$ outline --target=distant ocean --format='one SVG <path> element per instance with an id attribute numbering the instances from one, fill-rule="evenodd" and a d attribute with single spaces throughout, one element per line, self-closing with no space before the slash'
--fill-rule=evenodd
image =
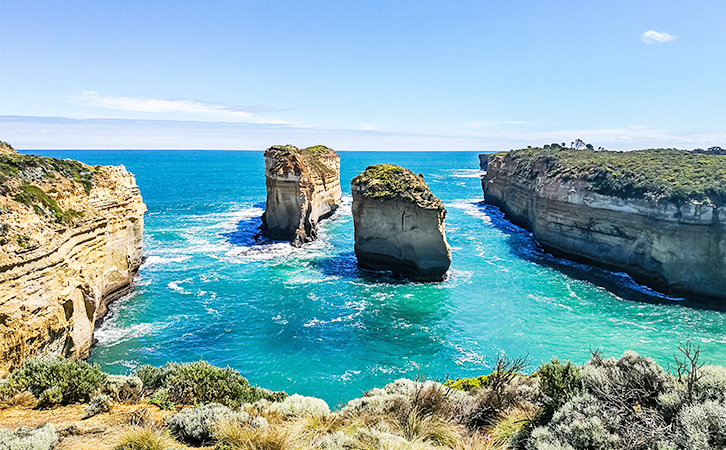
<path id="1" fill-rule="evenodd" d="M 662 296 L 634 283 L 627 275 L 576 264 L 544 254 L 528 232 L 507 222 L 497 208 L 483 204 L 477 153 L 464 152 L 341 152 L 343 205 L 332 218 L 320 224 L 319 240 L 296 250 L 284 242 L 271 242 L 256 236 L 265 204 L 264 159 L 260 151 L 61 151 L 25 152 L 80 160 L 89 164 L 124 164 L 135 176 L 149 210 L 145 218 L 144 253 L 146 257 L 132 293 L 115 303 L 97 335 L 90 359 L 111 373 L 128 373 L 141 364 L 162 365 L 168 361 L 187 362 L 201 360 L 239 370 L 250 382 L 267 388 L 321 397 L 333 406 L 396 379 L 421 377 L 439 379 L 488 374 L 498 355 L 529 356 L 534 371 L 539 363 L 554 357 L 586 362 L 590 350 L 601 349 L 606 356 L 618 356 L 628 348 L 668 365 L 677 346 L 688 339 L 701 347 L 704 360 L 726 366 L 726 313 L 687 305 L 681 300 Z M 367 273 L 357 269 L 353 246 L 350 180 L 370 164 L 393 163 L 424 174 L 426 182 L 447 208 L 446 225 L 453 261 L 447 281 L 436 284 L 411 283 L 390 274 Z"/>

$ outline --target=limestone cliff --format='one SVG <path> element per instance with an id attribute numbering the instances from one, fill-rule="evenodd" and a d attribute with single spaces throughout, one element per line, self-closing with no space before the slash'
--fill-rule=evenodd
<path id="1" fill-rule="evenodd" d="M 422 176 L 413 174 L 410 170 L 387 164 L 371 166 L 352 180 L 351 187 L 353 199 L 352 209 L 354 221 L 355 251 L 359 267 L 371 270 L 389 270 L 419 281 L 442 281 L 451 263 L 451 252 L 446 239 L 444 222 L 446 211 L 442 202 L 431 193 Z"/>
<path id="2" fill-rule="evenodd" d="M 27 358 L 59 355 L 75 358 L 86 357 L 93 340 L 94 323 L 104 314 L 107 303 L 123 294 L 130 288 L 133 276 L 141 264 L 142 252 L 143 215 L 146 210 L 133 176 L 122 166 L 93 167 L 69 160 L 7 154 L 0 156 L 0 297 L 0 376 L 6 375 Z"/>
<path id="3" fill-rule="evenodd" d="M 684 295 L 695 299 L 704 297 L 726 299 L 726 205 L 723 201 L 723 175 L 726 171 L 726 160 L 719 160 L 720 156 L 695 155 L 675 150 L 654 150 L 622 153 L 548 148 L 516 150 L 490 159 L 486 176 L 482 181 L 486 201 L 501 208 L 511 220 L 532 231 L 535 239 L 547 250 L 558 255 L 628 273 L 636 280 L 669 294 Z"/>
<path id="4" fill-rule="evenodd" d="M 269 238 L 290 240 L 296 247 L 316 239 L 316 226 L 319 221 L 331 215 L 341 205 L 340 170 L 340 156 L 330 148 L 319 146 L 299 149 L 291 145 L 271 147 L 265 151 L 265 170 L 267 193 L 266 209 L 262 217 L 264 231 Z"/>

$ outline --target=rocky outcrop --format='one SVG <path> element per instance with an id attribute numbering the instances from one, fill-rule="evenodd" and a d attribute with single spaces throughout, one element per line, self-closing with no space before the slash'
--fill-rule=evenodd
<path id="1" fill-rule="evenodd" d="M 340 156 L 330 148 L 319 146 L 299 149 L 291 145 L 271 147 L 265 151 L 265 170 L 267 193 L 266 209 L 262 217 L 264 233 L 271 238 L 291 241 L 296 247 L 316 239 L 316 226 L 319 221 L 330 216 L 341 205 L 340 170 Z"/>
<path id="2" fill-rule="evenodd" d="M 510 220 L 532 231 L 534 238 L 547 250 L 557 255 L 630 274 L 634 279 L 665 293 L 686 296 L 696 299 L 705 297 L 726 300 L 726 205 L 719 205 L 717 196 L 680 200 L 636 189 L 629 185 L 606 196 L 602 192 L 615 186 L 623 173 L 635 179 L 648 174 L 637 172 L 636 159 L 629 159 L 630 175 L 610 163 L 621 160 L 619 155 L 603 153 L 599 163 L 583 164 L 588 154 L 566 156 L 572 161 L 578 161 L 584 169 L 574 176 L 555 154 L 542 154 L 527 160 L 516 151 L 505 155 L 496 156 L 489 161 L 487 174 L 482 181 L 486 202 L 500 207 Z"/>
<path id="3" fill-rule="evenodd" d="M 355 251 L 359 267 L 370 270 L 389 270 L 418 281 L 442 281 L 451 263 L 451 251 L 446 239 L 444 222 L 446 213 L 443 203 L 432 194 L 421 175 L 415 175 L 409 170 L 393 165 L 384 164 L 371 166 L 352 180 L 351 187 L 353 199 L 352 209 L 355 234 Z"/>
<path id="4" fill-rule="evenodd" d="M 0 160 L 0 176 L 2 183 L 0 194 L 0 376 L 4 376 L 28 357 L 47 357 L 59 355 L 74 358 L 86 357 L 93 340 L 94 324 L 104 313 L 109 302 L 127 292 L 142 260 L 143 213 L 147 211 L 133 177 L 123 166 L 91 167 L 74 161 L 19 155 L 1 155 Z"/>

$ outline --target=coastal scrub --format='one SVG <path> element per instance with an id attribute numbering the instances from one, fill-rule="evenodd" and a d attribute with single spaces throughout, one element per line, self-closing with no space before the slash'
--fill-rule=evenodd
<path id="1" fill-rule="evenodd" d="M 394 199 L 398 198 L 412 201 L 425 208 L 432 208 L 444 209 L 443 203 L 432 194 L 422 175 L 417 175 L 405 168 L 389 164 L 371 165 L 352 180 L 352 185 L 360 187 L 362 196 L 367 198 L 386 199 Z"/>

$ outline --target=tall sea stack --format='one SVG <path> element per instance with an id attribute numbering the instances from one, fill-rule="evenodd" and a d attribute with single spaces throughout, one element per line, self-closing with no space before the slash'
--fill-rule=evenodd
<path id="1" fill-rule="evenodd" d="M 267 193 L 266 209 L 262 217 L 264 233 L 272 239 L 290 240 L 295 247 L 316 239 L 316 227 L 319 220 L 329 217 L 341 204 L 340 171 L 340 156 L 330 148 L 323 146 L 317 146 L 301 149 L 291 145 L 269 147 L 265 152 L 265 170 Z"/>
<path id="2" fill-rule="evenodd" d="M 127 292 L 142 261 L 143 214 L 146 210 L 133 176 L 122 166 L 92 167 L 75 161 L 20 155 L 7 146 L 0 145 L 0 286 L 0 377 L 17 368 L 25 358 L 61 356 L 76 358 L 86 358 L 93 340 L 94 324 L 104 314 L 108 302 Z"/>
<path id="3" fill-rule="evenodd" d="M 421 175 L 417 176 L 408 169 L 388 164 L 370 166 L 352 180 L 351 187 L 353 202 L 352 208 L 355 233 L 355 251 L 359 267 L 371 270 L 389 270 L 419 281 L 442 281 L 451 263 L 451 252 L 446 239 L 444 222 L 446 211 L 442 202 L 433 195 Z"/>

